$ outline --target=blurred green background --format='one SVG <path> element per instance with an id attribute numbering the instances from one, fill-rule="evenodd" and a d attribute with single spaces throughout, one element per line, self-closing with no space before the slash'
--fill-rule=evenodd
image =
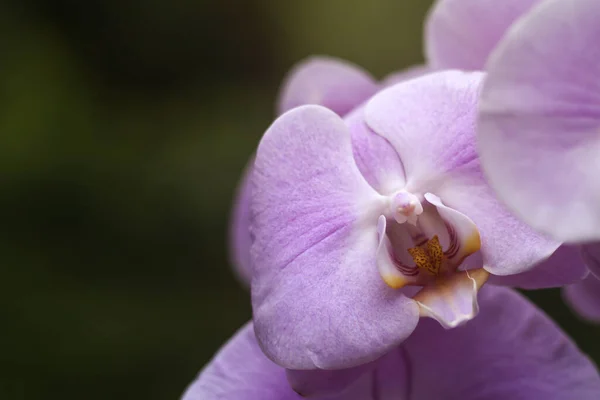
<path id="1" fill-rule="evenodd" d="M 0 310 L 2 317 L 2 373 L 0 379 L 0 399 L 176 399 L 221 344 L 250 317 L 249 296 L 230 270 L 226 241 L 231 200 L 242 169 L 273 116 L 278 85 L 291 64 L 311 54 L 327 54 L 348 59 L 365 67 L 377 77 L 421 61 L 422 22 L 430 2 L 419 0 L 312 0 L 281 2 L 262 0 L 86 0 L 3 0 L 0 4 L 0 144 L 2 284 Z M 532 296 L 575 337 L 583 349 L 599 360 L 598 329 L 578 321 L 561 302 L 557 291 L 542 291 Z"/>

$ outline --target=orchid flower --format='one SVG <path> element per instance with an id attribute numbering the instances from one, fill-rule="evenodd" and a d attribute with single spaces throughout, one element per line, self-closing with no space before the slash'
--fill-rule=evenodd
<path id="1" fill-rule="evenodd" d="M 439 69 L 483 69 L 488 57 L 511 25 L 541 0 L 530 0 L 438 0 L 430 11 L 425 24 L 425 49 L 427 64 L 391 74 L 379 83 L 365 71 L 356 65 L 330 57 L 313 57 L 301 62 L 292 69 L 284 81 L 277 108 L 279 115 L 299 105 L 316 104 L 329 108 L 342 117 L 365 102 L 379 90 Z M 558 248 L 549 263 L 542 262 L 535 268 L 521 274 L 491 278 L 490 283 L 513 286 L 530 289 L 559 286 L 580 281 L 588 273 L 576 249 L 562 246 Z M 230 233 L 232 263 L 244 282 L 249 282 L 252 277 L 250 251 L 251 240 L 249 231 L 250 221 L 250 172 L 255 159 L 251 159 L 239 187 L 235 202 Z"/>
<path id="2" fill-rule="evenodd" d="M 384 89 L 343 119 L 327 108 L 313 105 L 297 107 L 285 113 L 267 130 L 259 146 L 251 175 L 252 299 L 256 335 L 267 356 L 283 367 L 297 369 L 333 369 L 350 367 L 373 361 L 399 344 L 414 331 L 420 316 L 433 318 L 449 329 L 465 322 L 477 314 L 477 292 L 490 273 L 501 277 L 520 274 L 523 284 L 556 282 L 557 276 L 550 273 L 530 276 L 526 273 L 542 260 L 563 279 L 576 279 L 586 271 L 562 267 L 560 257 L 550 257 L 561 244 L 539 235 L 510 214 L 496 199 L 481 173 L 475 146 L 475 122 L 478 97 L 483 74 L 451 71 L 425 75 Z"/>
<path id="3" fill-rule="evenodd" d="M 564 294 L 568 302 L 585 317 L 600 322 L 600 252 L 600 157 L 600 31 L 600 2 L 593 0 L 546 0 L 534 8 L 511 29 L 491 56 L 487 66 L 489 75 L 483 88 L 479 121 L 478 144 L 483 166 L 490 183 L 507 206 L 524 221 L 536 229 L 561 241 L 581 245 L 584 258 L 593 275 L 583 282 L 566 288 Z"/>
<path id="4" fill-rule="evenodd" d="M 182 400 L 298 400 L 305 398 L 320 400 L 418 400 L 444 399 L 529 400 L 533 399 L 556 400 L 597 400 L 600 395 L 600 379 L 594 365 L 559 328 L 527 300 L 511 290 L 491 286 L 483 289 L 480 298 L 483 308 L 478 318 L 454 330 L 444 330 L 432 323 L 421 323 L 411 338 L 379 359 L 363 367 L 329 372 L 325 379 L 312 379 L 311 371 L 291 373 L 269 360 L 260 349 L 251 323 L 244 326 L 217 354 L 187 389 Z"/>

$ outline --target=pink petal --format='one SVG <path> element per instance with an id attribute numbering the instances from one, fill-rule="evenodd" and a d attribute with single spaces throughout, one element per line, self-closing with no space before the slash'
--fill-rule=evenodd
<path id="1" fill-rule="evenodd" d="M 415 327 L 418 319 L 418 310 L 415 302 L 385 285 L 377 270 L 376 257 L 378 243 L 377 221 L 383 207 L 387 207 L 385 199 L 371 188 L 360 173 L 353 158 L 350 132 L 342 119 L 328 109 L 318 106 L 303 106 L 285 113 L 266 132 L 258 148 L 252 180 L 253 185 L 251 206 L 253 219 L 252 232 L 255 239 L 252 248 L 253 273 L 252 298 L 256 334 L 266 355 L 280 365 L 292 369 L 330 369 L 351 367 L 374 360 L 405 339 Z"/>
<path id="2" fill-rule="evenodd" d="M 437 0 L 427 18 L 425 28 L 425 51 L 428 64 L 435 69 L 448 69 L 483 70 L 487 60 L 490 54 L 512 24 L 541 0 Z"/>
<path id="3" fill-rule="evenodd" d="M 489 60 L 489 74 L 482 92 L 478 142 L 482 163 L 489 181 L 500 197 L 519 217 L 532 226 L 562 241 L 575 242 L 600 239 L 600 156 L 600 62 L 600 2 L 593 0 L 546 0 L 536 7 L 509 32 Z"/>
<path id="4" fill-rule="evenodd" d="M 535 306 L 517 293 L 504 288 L 485 286 L 479 294 L 480 313 L 476 318 L 455 329 L 444 330 L 435 322 L 423 320 L 415 332 L 403 345 L 410 363 L 411 379 L 411 399 L 511 400 L 596 400 L 600 393 L 600 379 L 596 368 L 586 355 L 582 353 L 563 331 Z"/>
<path id="5" fill-rule="evenodd" d="M 278 113 L 282 114 L 291 109 L 302 105 L 313 104 L 321 105 L 328 108 L 342 116 L 372 96 L 377 91 L 378 86 L 374 78 L 361 68 L 347 61 L 330 57 L 321 56 L 319 57 L 311 57 L 296 64 L 288 74 L 283 82 L 278 104 Z"/>

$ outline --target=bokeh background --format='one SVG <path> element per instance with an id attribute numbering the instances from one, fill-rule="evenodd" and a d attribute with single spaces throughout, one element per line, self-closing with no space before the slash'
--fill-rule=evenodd
<path id="1" fill-rule="evenodd" d="M 2 318 L 0 394 L 1 399 L 176 399 L 223 342 L 250 317 L 249 295 L 231 272 L 227 249 L 227 228 L 233 193 L 244 165 L 273 117 L 278 84 L 293 63 L 311 54 L 327 54 L 351 60 L 380 77 L 422 60 L 422 20 L 431 2 L 422 0 L 312 0 L 277 2 L 266 0 L 1 0 L 0 5 L 0 93 L 1 267 L 0 314 Z M 557 291 L 536 292 L 532 297 L 570 332 L 584 350 L 600 361 L 599 329 L 579 321 L 563 306 Z"/>

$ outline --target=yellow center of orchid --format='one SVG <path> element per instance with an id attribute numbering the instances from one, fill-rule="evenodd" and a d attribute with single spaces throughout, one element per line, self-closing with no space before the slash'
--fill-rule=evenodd
<path id="1" fill-rule="evenodd" d="M 426 271 L 430 274 L 435 276 L 439 275 L 444 255 L 443 250 L 437 235 L 420 246 L 407 249 L 408 253 L 410 254 L 418 268 Z"/>

